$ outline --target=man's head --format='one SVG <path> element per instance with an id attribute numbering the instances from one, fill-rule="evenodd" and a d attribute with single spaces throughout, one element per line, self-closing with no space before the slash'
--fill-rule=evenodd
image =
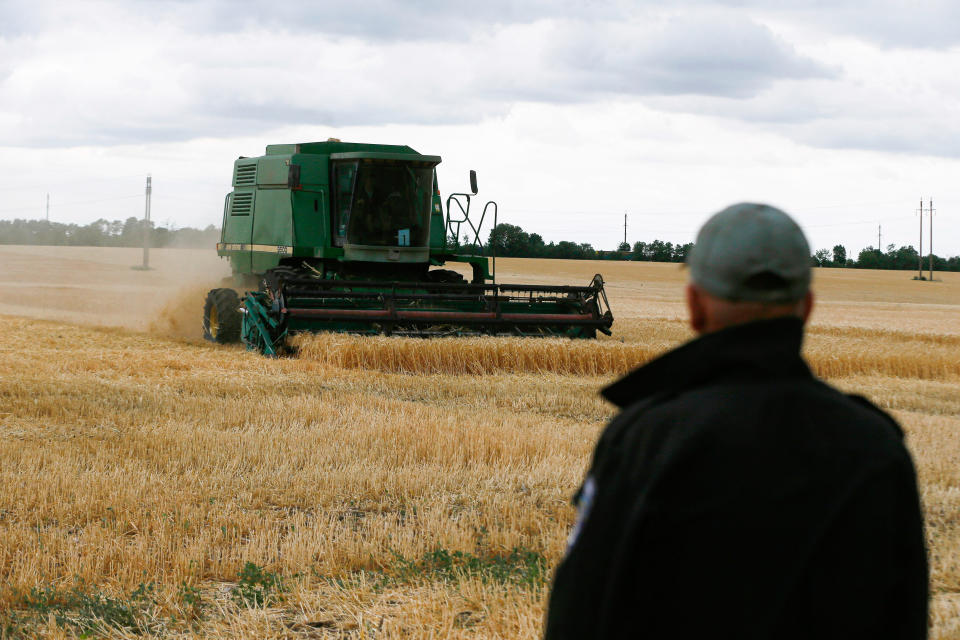
<path id="1" fill-rule="evenodd" d="M 686 287 L 691 326 L 699 333 L 705 333 L 752 321 L 787 316 L 796 316 L 806 321 L 812 309 L 811 279 L 809 246 L 799 226 L 781 210 L 763 204 L 742 203 L 728 207 L 716 214 L 701 228 L 694 247 L 687 260 L 690 270 L 690 284 Z"/>

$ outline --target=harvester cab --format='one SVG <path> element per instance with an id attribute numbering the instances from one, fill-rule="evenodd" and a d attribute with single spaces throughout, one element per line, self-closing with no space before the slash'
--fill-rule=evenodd
<path id="1" fill-rule="evenodd" d="M 475 171 L 470 173 L 471 193 L 451 193 L 444 213 L 435 170 L 441 157 L 419 154 L 408 146 L 347 143 L 332 139 L 325 142 L 267 146 L 265 155 L 254 158 L 241 157 L 234 163 L 233 190 L 226 196 L 218 254 L 230 261 L 233 275 L 230 285 L 209 291 L 204 308 L 204 337 L 221 344 L 241 340 L 249 347 L 273 356 L 284 349 L 287 336 L 299 332 L 335 331 L 374 334 L 430 336 L 476 334 L 595 337 L 597 330 L 608 334 L 613 320 L 599 274 L 585 287 L 498 284 L 481 238 L 484 220 L 497 221 L 497 203 L 487 202 L 478 220 L 470 218 L 471 198 L 478 193 Z M 481 255 L 458 252 L 461 230 Z M 469 281 L 457 270 L 438 268 L 453 263 L 469 267 Z"/>

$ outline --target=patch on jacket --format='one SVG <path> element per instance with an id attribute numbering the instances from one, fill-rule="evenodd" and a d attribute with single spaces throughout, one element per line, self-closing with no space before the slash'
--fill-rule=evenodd
<path id="1" fill-rule="evenodd" d="M 588 476 L 580 490 L 577 503 L 577 518 L 568 538 L 567 545 L 567 553 L 574 546 L 589 515 L 595 498 L 596 490 L 596 482 L 593 476 Z"/>

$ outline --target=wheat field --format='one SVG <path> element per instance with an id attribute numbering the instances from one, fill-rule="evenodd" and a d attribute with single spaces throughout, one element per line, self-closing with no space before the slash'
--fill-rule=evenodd
<path id="1" fill-rule="evenodd" d="M 121 249 L 0 247 L 0 612 L 2 637 L 140 636 L 238 638 L 537 638 L 553 572 L 574 514 L 568 502 L 584 471 L 597 436 L 614 411 L 596 393 L 621 373 L 690 338 L 681 301 L 685 271 L 671 264 L 499 260 L 500 281 L 579 284 L 603 272 L 615 318 L 614 335 L 594 342 L 506 339 L 425 340 L 303 335 L 298 358 L 266 359 L 238 348 L 209 345 L 198 338 L 202 295 L 228 272 L 212 252 L 177 250 L 152 251 L 152 272 L 133 271 L 140 252 Z M 818 299 L 804 352 L 815 372 L 841 388 L 865 394 L 903 424 L 920 476 L 931 562 L 931 638 L 960 638 L 960 273 L 944 274 L 941 282 L 913 282 L 908 273 L 817 270 L 814 284 Z M 691 585 L 691 608 L 700 596 Z"/>

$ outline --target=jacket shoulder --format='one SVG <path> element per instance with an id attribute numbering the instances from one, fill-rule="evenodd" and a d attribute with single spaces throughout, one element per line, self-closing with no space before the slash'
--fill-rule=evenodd
<path id="1" fill-rule="evenodd" d="M 625 438 L 634 438 L 638 432 L 653 429 L 661 421 L 658 416 L 660 410 L 670 407 L 673 400 L 680 394 L 676 391 L 665 391 L 643 399 L 628 405 L 616 416 L 611 420 L 601 434 L 594 453 L 594 464 L 612 449 L 622 445 Z"/>
<path id="2" fill-rule="evenodd" d="M 852 401 L 861 407 L 866 409 L 881 419 L 894 431 L 896 435 L 902 439 L 903 432 L 900 426 L 892 416 L 875 405 L 864 396 L 857 394 L 844 394 L 846 398 Z"/>

